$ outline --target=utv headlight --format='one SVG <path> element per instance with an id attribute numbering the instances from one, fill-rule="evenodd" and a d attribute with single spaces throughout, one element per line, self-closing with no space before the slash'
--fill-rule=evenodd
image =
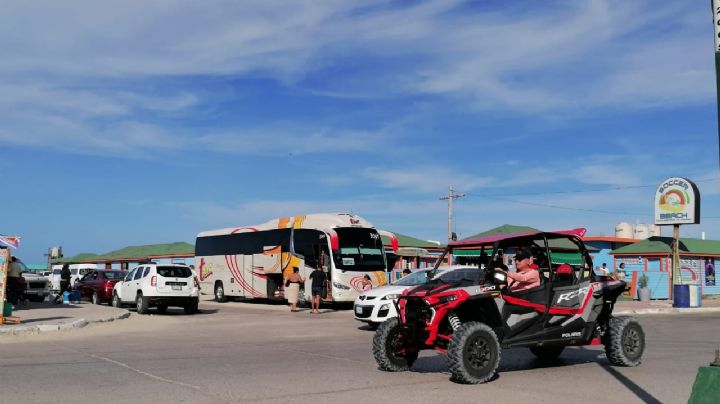
<path id="1" fill-rule="evenodd" d="M 332 283 L 333 287 L 343 290 L 350 290 L 350 287 L 337 282 L 334 282 Z"/>
<path id="2" fill-rule="evenodd" d="M 381 300 L 394 300 L 399 298 L 400 296 L 400 294 L 389 294 L 381 298 Z"/>
<path id="3" fill-rule="evenodd" d="M 457 299 L 457 296 L 455 295 L 449 295 L 439 298 L 438 304 L 445 304 L 453 301 Z"/>

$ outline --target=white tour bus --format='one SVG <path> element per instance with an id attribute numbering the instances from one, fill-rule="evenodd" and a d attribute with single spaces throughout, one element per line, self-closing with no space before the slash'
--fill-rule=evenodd
<path id="1" fill-rule="evenodd" d="M 387 261 L 380 232 L 364 219 L 351 214 L 337 213 L 325 213 L 278 218 L 257 226 L 229 228 L 202 232 L 197 237 L 195 247 L 195 266 L 199 279 L 202 293 L 208 294 L 212 291 L 217 301 L 223 301 L 230 297 L 283 299 L 284 295 L 283 279 L 289 275 L 296 265 L 300 270 L 300 274 L 306 281 L 300 299 L 310 300 L 311 286 L 310 273 L 319 266 L 326 270 L 329 280 L 329 294 L 335 302 L 352 302 L 363 291 L 362 280 L 365 275 L 369 276 L 374 287 L 387 284 Z M 391 237 L 393 249 L 397 249 L 397 239 L 391 233 L 382 232 Z"/>

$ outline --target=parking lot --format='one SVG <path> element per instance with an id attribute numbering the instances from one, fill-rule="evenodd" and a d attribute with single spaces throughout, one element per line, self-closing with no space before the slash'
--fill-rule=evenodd
<path id="1" fill-rule="evenodd" d="M 351 310 L 327 311 L 317 316 L 305 311 L 290 313 L 285 306 L 232 302 L 221 304 L 205 300 L 201 304 L 202 314 L 189 316 L 172 307 L 166 315 L 133 315 L 128 319 L 106 324 L 99 324 L 72 332 L 45 334 L 28 338 L 7 338 L 0 340 L 0 365 L 3 370 L 3 403 L 46 403 L 51 401 L 136 403 L 141 402 L 192 402 L 197 403 L 256 402 L 471 402 L 487 397 L 489 402 L 517 402 L 522 399 L 537 402 L 576 402 L 596 399 L 605 402 L 686 402 L 698 367 L 711 361 L 720 330 L 717 314 L 644 316 L 640 318 L 647 334 L 648 347 L 642 365 L 636 368 L 611 368 L 600 349 L 568 349 L 558 362 L 543 365 L 523 348 L 503 351 L 499 377 L 489 384 L 468 386 L 450 383 L 445 357 L 433 352 L 424 352 L 410 373 L 388 373 L 377 370 L 370 349 L 373 332 L 353 319 Z"/>

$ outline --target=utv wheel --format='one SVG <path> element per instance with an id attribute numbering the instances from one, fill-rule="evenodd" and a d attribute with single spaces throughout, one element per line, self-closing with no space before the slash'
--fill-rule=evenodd
<path id="1" fill-rule="evenodd" d="M 447 349 L 450 371 L 452 375 L 451 380 L 459 383 L 468 384 L 485 383 L 495 376 L 500 360 L 501 355 L 500 346 L 495 333 L 488 325 L 478 322 L 467 322 L 455 331 Z"/>
<path id="2" fill-rule="evenodd" d="M 373 354 L 378 365 L 381 370 L 395 372 L 406 371 L 410 368 L 417 358 L 418 352 L 407 351 L 403 344 L 404 338 L 402 334 L 402 328 L 398 318 L 392 318 L 380 324 L 373 339 Z"/>
<path id="3" fill-rule="evenodd" d="M 146 314 L 148 310 L 149 303 L 148 299 L 143 296 L 142 293 L 138 292 L 136 299 L 136 303 L 137 313 L 140 314 Z"/>
<path id="4" fill-rule="evenodd" d="M 546 361 L 557 359 L 564 350 L 564 346 L 543 346 L 539 347 L 530 347 L 530 350 L 538 359 Z"/>
<path id="5" fill-rule="evenodd" d="M 120 308 L 122 307 L 122 303 L 117 293 L 114 293 L 113 295 L 112 302 L 111 302 L 113 307 Z"/>
<path id="6" fill-rule="evenodd" d="M 101 304 L 99 297 L 97 294 L 97 292 L 93 292 L 93 294 L 91 298 L 92 304 L 98 305 Z"/>
<path id="7" fill-rule="evenodd" d="M 227 301 L 227 299 L 224 293 L 224 290 L 222 282 L 217 282 L 215 285 L 214 293 L 215 301 L 221 303 L 223 303 Z"/>
<path id="8" fill-rule="evenodd" d="M 645 346 L 645 337 L 643 329 L 637 320 L 631 317 L 611 317 L 609 322 L 604 340 L 606 355 L 611 364 L 618 366 L 634 367 L 641 363 L 641 359 Z"/>
<path id="9" fill-rule="evenodd" d="M 167 311 L 168 306 L 163 304 L 156 306 L 156 309 L 159 314 L 165 314 Z"/>

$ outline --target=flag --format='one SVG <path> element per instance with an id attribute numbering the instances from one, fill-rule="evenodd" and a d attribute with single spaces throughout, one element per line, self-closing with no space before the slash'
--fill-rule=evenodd
<path id="1" fill-rule="evenodd" d="M 17 248 L 19 246 L 20 238 L 21 237 L 16 236 L 12 236 L 0 235 L 0 245 L 5 245 L 13 248 Z"/>

